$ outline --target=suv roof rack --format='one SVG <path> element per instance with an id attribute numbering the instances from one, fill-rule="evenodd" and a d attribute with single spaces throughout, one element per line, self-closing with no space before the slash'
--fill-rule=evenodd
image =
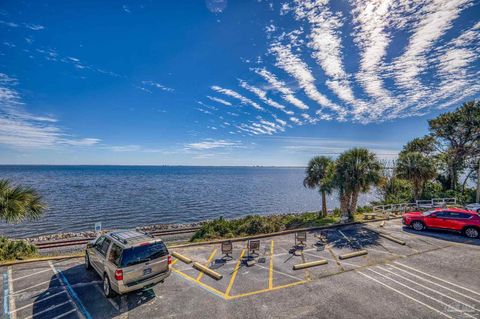
<path id="1" fill-rule="evenodd" d="M 153 238 L 155 237 L 147 233 L 141 232 L 134 230 L 123 230 L 121 231 L 117 231 L 110 233 L 111 237 L 115 239 L 124 244 L 128 244 L 130 242 L 134 242 L 147 239 L 144 237 Z"/>

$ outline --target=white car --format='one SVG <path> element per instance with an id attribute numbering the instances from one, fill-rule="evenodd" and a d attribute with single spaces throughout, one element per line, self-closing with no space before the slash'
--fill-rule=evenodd
<path id="1" fill-rule="evenodd" d="M 475 211 L 480 213 L 480 203 L 472 203 L 465 206 L 466 209 Z"/>

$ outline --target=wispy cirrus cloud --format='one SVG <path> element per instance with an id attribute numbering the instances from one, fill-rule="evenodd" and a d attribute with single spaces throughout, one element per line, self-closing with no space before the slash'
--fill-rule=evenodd
<path id="1" fill-rule="evenodd" d="M 241 80 L 239 82 L 241 87 L 256 95 L 262 102 L 277 109 L 281 110 L 284 112 L 288 113 L 288 112 L 284 106 L 273 100 L 267 97 L 267 92 L 259 88 L 249 84 L 245 81 Z"/>
<path id="2" fill-rule="evenodd" d="M 71 146 L 90 146 L 98 144 L 100 140 L 96 138 L 75 138 L 67 134 L 56 125 L 57 119 L 50 116 L 38 116 L 30 113 L 25 110 L 25 106 L 19 93 L 15 88 L 17 84 L 17 80 L 3 73 L 0 73 L 0 143 L 11 147 L 30 148 L 49 148 Z"/>
<path id="3" fill-rule="evenodd" d="M 425 90 L 422 90 L 422 83 L 418 77 L 424 72 L 428 65 L 427 55 L 430 50 L 435 44 L 452 26 L 454 21 L 459 15 L 462 10 L 467 7 L 471 0 L 432 0 L 419 10 L 418 17 L 418 21 L 413 30 L 413 34 L 410 38 L 408 44 L 404 53 L 394 61 L 392 66 L 395 71 L 394 77 L 398 85 L 403 88 L 412 91 L 409 95 L 410 100 L 414 102 L 425 96 Z"/>
<path id="4" fill-rule="evenodd" d="M 309 108 L 306 104 L 294 96 L 294 92 L 282 81 L 277 78 L 274 74 L 268 71 L 264 68 L 260 69 L 254 69 L 255 72 L 266 80 L 270 84 L 271 88 L 281 93 L 281 97 L 287 102 L 295 106 L 300 109 L 305 110 Z"/>
<path id="5" fill-rule="evenodd" d="M 193 143 L 185 144 L 185 149 L 188 150 L 195 150 L 200 151 L 204 150 L 221 149 L 238 148 L 243 146 L 242 142 L 236 141 L 232 141 L 220 139 L 219 140 L 211 139 L 207 139 L 202 141 Z"/>
<path id="6" fill-rule="evenodd" d="M 232 106 L 232 103 L 229 102 L 223 99 L 216 97 L 208 96 L 206 97 L 212 101 L 214 101 L 222 104 L 228 106 Z"/>
<path id="7" fill-rule="evenodd" d="M 292 6 L 296 19 L 302 21 L 304 20 L 308 22 L 310 28 L 310 32 L 307 37 L 308 41 L 307 45 L 312 51 L 312 56 L 315 60 L 322 68 L 327 78 L 325 82 L 326 86 L 330 89 L 341 99 L 359 109 L 364 109 L 367 107 L 365 102 L 355 98 L 350 82 L 349 77 L 345 70 L 343 60 L 343 46 L 341 40 L 341 29 L 344 25 L 341 11 L 334 14 L 329 7 L 329 0 L 295 0 Z"/>
<path id="8" fill-rule="evenodd" d="M 140 82 L 142 83 L 144 87 L 148 87 L 156 89 L 163 91 L 172 92 L 174 91 L 174 89 L 167 87 L 155 81 L 147 80 L 149 81 L 144 81 Z"/>
<path id="9" fill-rule="evenodd" d="M 251 106 L 258 110 L 264 110 L 264 108 L 262 107 L 257 103 L 242 95 L 235 91 L 230 89 L 226 89 L 215 85 L 210 88 L 216 92 L 221 93 L 227 96 L 229 96 L 238 100 L 243 104 L 246 104 Z"/>
<path id="10" fill-rule="evenodd" d="M 291 44 L 282 44 L 279 42 L 275 42 L 269 47 L 269 52 L 275 56 L 276 60 L 275 65 L 283 70 L 291 76 L 296 79 L 299 85 L 308 97 L 320 106 L 331 110 L 337 113 L 340 118 L 344 118 L 347 113 L 345 110 L 338 105 L 334 103 L 318 90 L 315 83 L 315 78 L 307 64 L 292 52 Z"/>

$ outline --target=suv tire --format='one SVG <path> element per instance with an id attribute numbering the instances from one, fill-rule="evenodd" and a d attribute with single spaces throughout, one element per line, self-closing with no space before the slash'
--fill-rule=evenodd
<path id="1" fill-rule="evenodd" d="M 92 268 L 89 258 L 89 256 L 87 252 L 85 254 L 85 267 L 87 270 L 91 270 Z"/>
<path id="2" fill-rule="evenodd" d="M 424 230 L 425 226 L 424 225 L 421 221 L 413 221 L 411 224 L 412 228 L 417 231 L 419 231 Z"/>
<path id="3" fill-rule="evenodd" d="M 480 233 L 478 229 L 474 227 L 469 226 L 465 228 L 463 232 L 466 237 L 471 238 L 478 238 Z"/>
<path id="4" fill-rule="evenodd" d="M 103 284 L 103 291 L 105 295 L 107 298 L 111 298 L 115 296 L 115 293 L 111 288 L 110 282 L 108 277 L 105 273 L 104 275 Z"/>

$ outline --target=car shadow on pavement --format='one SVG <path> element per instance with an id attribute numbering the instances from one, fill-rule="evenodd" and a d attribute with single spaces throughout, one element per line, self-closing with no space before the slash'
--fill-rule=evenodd
<path id="1" fill-rule="evenodd" d="M 407 226 L 403 226 L 402 230 L 407 233 L 415 235 L 428 237 L 445 241 L 460 243 L 468 245 L 480 246 L 480 238 L 473 239 L 465 237 L 463 234 L 458 233 L 446 230 L 436 230 L 426 229 L 421 231 L 417 231 Z"/>
<path id="2" fill-rule="evenodd" d="M 156 298 L 154 290 L 150 289 L 135 291 L 125 295 L 119 296 L 109 299 L 105 297 L 102 291 L 102 280 L 100 276 L 93 271 L 87 271 L 83 264 L 79 265 L 78 264 L 72 267 L 61 269 L 57 269 L 58 275 L 53 275 L 50 279 L 49 287 L 41 293 L 37 295 L 33 304 L 32 318 L 36 319 L 45 318 L 53 318 L 59 316 L 63 318 L 80 318 L 84 317 L 101 318 L 114 318 L 120 315 L 145 304 Z M 78 313 L 76 309 L 83 313 L 83 316 Z M 88 313 L 86 317 L 85 312 Z"/>

